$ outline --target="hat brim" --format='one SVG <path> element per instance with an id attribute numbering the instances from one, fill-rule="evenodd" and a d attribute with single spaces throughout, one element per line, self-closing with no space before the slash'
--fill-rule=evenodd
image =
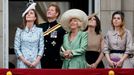
<path id="1" fill-rule="evenodd" d="M 75 9 L 71 9 L 69 10 L 64 13 L 63 14 L 61 17 L 60 22 L 64 30 L 67 30 L 65 31 L 70 32 L 69 23 L 72 18 L 76 18 L 80 20 L 82 22 L 83 22 L 80 28 L 80 30 L 84 30 L 87 26 L 88 22 L 88 17 L 85 12 L 81 11 L 83 10 Z"/>
<path id="2" fill-rule="evenodd" d="M 33 3 L 23 12 L 22 17 L 24 17 L 27 12 L 32 9 L 35 9 L 36 3 Z"/>

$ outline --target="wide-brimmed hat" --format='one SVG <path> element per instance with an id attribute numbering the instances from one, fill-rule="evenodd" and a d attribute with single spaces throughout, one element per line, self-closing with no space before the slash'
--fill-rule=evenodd
<path id="1" fill-rule="evenodd" d="M 33 2 L 33 3 L 29 5 L 27 9 L 23 12 L 22 17 L 26 16 L 25 15 L 29 10 L 34 9 L 35 10 L 36 3 Z"/>
<path id="2" fill-rule="evenodd" d="M 87 17 L 86 13 L 81 10 L 77 9 L 71 9 L 69 10 L 68 10 L 64 13 L 63 14 L 61 17 L 60 22 L 63 28 L 68 32 L 70 32 L 69 23 L 72 18 L 76 18 L 80 20 L 82 22 L 83 22 L 80 28 L 80 30 L 84 30 L 87 26 L 88 22 L 88 15 Z"/>

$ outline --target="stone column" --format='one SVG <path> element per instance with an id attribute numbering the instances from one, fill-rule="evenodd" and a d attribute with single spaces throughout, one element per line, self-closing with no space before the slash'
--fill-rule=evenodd
<path id="1" fill-rule="evenodd" d="M 9 42 L 8 39 L 9 39 L 8 36 L 9 32 L 8 31 L 9 20 L 8 22 L 9 15 L 8 17 L 8 0 L 3 0 L 3 15 L 2 13 L 3 17 L 3 24 L 0 24 L 4 26 L 0 27 L 0 28 L 4 28 L 2 29 L 4 30 L 0 31 L 1 33 L 2 31 L 3 36 L 2 37 L 3 43 L 0 43 L 1 44 L 3 45 L 3 48 L 0 48 L 0 49 L 4 49 L 2 51 L 3 55 L 2 53 L 3 58 L 1 59 L 3 59 L 2 63 L 3 61 L 3 66 L 1 67 L 6 68 L 8 68 L 8 59 L 9 61 L 8 56 L 8 52 L 9 48 L 8 43 Z"/>
<path id="2" fill-rule="evenodd" d="M 122 9 L 125 14 L 125 22 L 126 28 L 128 28 L 131 32 L 133 35 L 134 38 L 134 29 L 133 31 L 134 27 L 134 0 L 122 0 Z"/>
<path id="3" fill-rule="evenodd" d="M 4 67 L 3 66 L 3 12 L 2 7 L 3 9 L 3 3 L 2 2 L 4 1 L 0 0 L 0 68 Z"/>
<path id="4" fill-rule="evenodd" d="M 121 10 L 121 1 L 123 0 L 101 0 L 100 3 L 101 1 L 100 5 L 101 3 L 100 7 L 101 5 L 100 10 L 100 17 L 101 21 L 102 29 L 103 34 L 106 34 L 108 30 L 112 28 L 111 25 L 111 16 L 113 12 L 113 11 L 120 10 Z"/>

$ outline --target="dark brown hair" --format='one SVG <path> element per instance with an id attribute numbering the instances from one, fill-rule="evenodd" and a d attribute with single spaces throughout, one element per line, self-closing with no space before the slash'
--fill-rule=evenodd
<path id="1" fill-rule="evenodd" d="M 92 17 L 96 17 L 95 18 L 96 24 L 95 31 L 97 35 L 101 33 L 101 23 L 98 17 L 96 15 Z M 88 19 L 88 21 L 91 20 L 92 16 L 91 18 Z"/>
<path id="2" fill-rule="evenodd" d="M 23 18 L 23 22 L 22 25 L 18 26 L 22 29 L 24 29 L 26 26 L 26 17 L 27 13 L 26 13 Z M 34 22 L 35 25 L 38 25 L 38 17 L 36 11 L 37 10 L 31 9 L 33 12 L 34 10 L 34 12 L 36 19 Z"/>

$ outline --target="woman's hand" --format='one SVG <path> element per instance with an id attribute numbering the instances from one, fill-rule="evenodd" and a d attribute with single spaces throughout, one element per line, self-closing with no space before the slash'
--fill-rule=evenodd
<path id="1" fill-rule="evenodd" d="M 22 60 L 23 63 L 25 64 L 29 67 L 30 67 L 32 63 L 29 61 L 25 59 L 26 60 Z"/>
<path id="2" fill-rule="evenodd" d="M 95 64 L 94 62 L 92 65 L 91 63 L 91 68 L 96 68 L 97 66 L 96 62 Z"/>
<path id="3" fill-rule="evenodd" d="M 39 63 L 39 61 L 37 60 L 33 62 L 30 66 L 31 68 L 35 68 Z"/>
<path id="4" fill-rule="evenodd" d="M 91 65 L 87 63 L 87 68 L 91 68 Z"/>
<path id="5" fill-rule="evenodd" d="M 121 68 L 123 63 L 123 61 L 119 60 L 121 61 L 116 62 L 115 66 L 116 64 L 116 68 Z"/>
<path id="6" fill-rule="evenodd" d="M 36 60 L 29 66 L 32 68 L 37 68 L 35 67 L 39 64 L 41 57 L 41 56 L 37 56 Z"/>
<path id="7" fill-rule="evenodd" d="M 108 61 L 111 68 L 114 68 L 116 64 L 114 61 L 110 60 Z"/>
<path id="8" fill-rule="evenodd" d="M 18 59 L 28 66 L 29 68 L 31 64 L 31 62 L 27 60 L 22 56 L 24 55 L 22 55 L 18 57 Z"/>
<path id="9" fill-rule="evenodd" d="M 71 50 L 67 50 L 63 52 L 64 56 L 63 54 L 64 58 L 70 59 L 71 57 L 72 59 L 73 54 L 72 56 L 72 51 Z"/>

